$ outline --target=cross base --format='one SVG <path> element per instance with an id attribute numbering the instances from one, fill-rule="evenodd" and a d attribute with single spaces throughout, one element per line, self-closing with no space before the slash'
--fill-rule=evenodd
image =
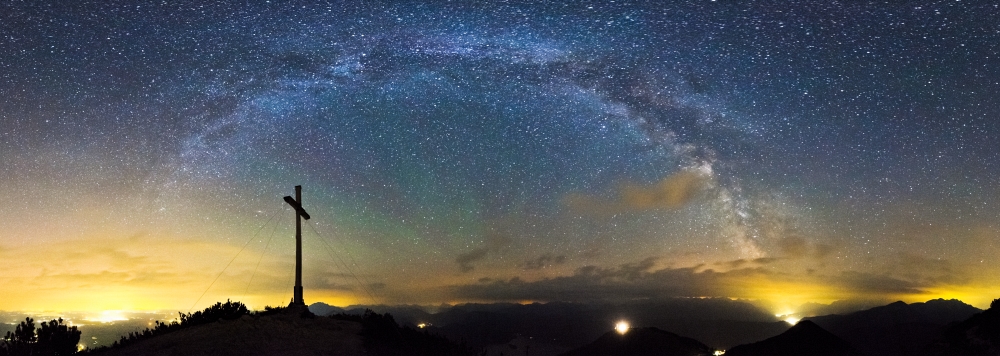
<path id="1" fill-rule="evenodd" d="M 294 294 L 293 299 L 290 305 L 298 305 L 305 306 L 306 304 L 304 303 L 303 296 L 303 287 L 301 286 L 295 286 L 294 289 Z"/>

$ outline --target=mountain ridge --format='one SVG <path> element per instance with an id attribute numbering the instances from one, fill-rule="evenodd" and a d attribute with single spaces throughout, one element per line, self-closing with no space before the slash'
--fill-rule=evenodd
<path id="1" fill-rule="evenodd" d="M 885 305 L 843 315 L 830 315 L 806 318 L 835 335 L 851 343 L 855 348 L 871 354 L 897 356 L 909 356 L 918 354 L 943 331 L 948 324 L 962 321 L 981 311 L 958 300 L 933 299 L 928 301 L 909 304 L 899 301 Z"/>

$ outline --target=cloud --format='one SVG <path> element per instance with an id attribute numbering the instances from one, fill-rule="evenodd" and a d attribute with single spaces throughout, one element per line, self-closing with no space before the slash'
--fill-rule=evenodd
<path id="1" fill-rule="evenodd" d="M 852 271 L 846 271 L 833 278 L 827 279 L 832 284 L 840 286 L 852 292 L 857 295 L 895 295 L 920 294 L 924 292 L 923 287 L 926 287 L 913 282 L 900 279 L 886 275 Z"/>
<path id="2" fill-rule="evenodd" d="M 318 290 L 323 290 L 346 291 L 354 291 L 355 289 L 353 286 L 345 284 L 328 283 L 326 284 L 314 286 L 309 286 Z"/>
<path id="3" fill-rule="evenodd" d="M 471 264 L 484 258 L 488 255 L 489 251 L 489 247 L 480 247 L 468 252 L 458 255 L 455 260 L 459 266 L 462 272 L 467 272 L 472 271 L 475 267 Z"/>
<path id="4" fill-rule="evenodd" d="M 566 259 L 565 255 L 561 255 L 555 256 L 550 253 L 546 253 L 536 258 L 528 260 L 523 265 L 525 269 L 532 270 L 536 270 L 548 267 L 554 264 L 556 265 L 563 264 Z"/>
<path id="5" fill-rule="evenodd" d="M 504 247 L 510 243 L 510 238 L 504 236 L 494 235 L 487 239 L 485 246 L 479 247 L 467 252 L 458 255 L 455 260 L 462 273 L 470 272 L 475 268 L 474 263 L 484 259 L 491 253 L 495 253 L 500 251 Z"/>
<path id="6" fill-rule="evenodd" d="M 750 297 L 751 293 L 733 293 L 744 287 L 749 287 L 775 273 L 759 268 L 745 268 L 722 273 L 703 269 L 704 265 L 682 268 L 654 269 L 659 258 L 651 257 L 635 263 L 624 264 L 617 267 L 609 268 L 594 266 L 583 266 L 570 275 L 528 282 L 517 276 L 507 280 L 497 279 L 482 279 L 479 283 L 448 287 L 448 293 L 458 298 L 476 300 L 507 300 L 582 301 L 634 299 L 672 297 L 725 296 Z"/>
<path id="7" fill-rule="evenodd" d="M 898 300 L 931 297 L 933 290 L 946 285 L 936 280 L 911 278 L 895 271 L 889 273 L 856 271 L 811 271 L 794 267 L 799 263 L 794 260 L 774 258 L 742 259 L 678 268 L 674 267 L 658 268 L 663 265 L 658 258 L 653 257 L 613 267 L 583 266 L 568 275 L 531 280 L 518 276 L 505 279 L 481 278 L 478 282 L 444 287 L 443 294 L 462 300 L 519 301 L 525 300 L 586 302 L 601 301 L 617 301 L 671 297 L 725 297 L 773 301 L 778 300 L 791 303 L 819 300 L 856 299 Z"/>
<path id="8" fill-rule="evenodd" d="M 641 211 L 660 209 L 679 209 L 690 203 L 705 189 L 710 185 L 711 175 L 701 170 L 687 169 L 666 177 L 653 185 L 642 185 L 631 183 L 626 183 L 620 186 L 613 199 L 604 199 L 582 194 L 571 194 L 566 197 L 565 204 L 572 210 L 585 213 L 599 215 L 611 215 L 624 212 Z"/>
<path id="9" fill-rule="evenodd" d="M 625 185 L 621 191 L 623 203 L 632 208 L 642 210 L 660 208 L 666 208 L 675 209 L 683 206 L 693 199 L 695 195 L 703 189 L 707 177 L 692 171 L 682 171 L 665 178 L 653 186 L 646 187 L 634 185 Z"/>
<path id="10" fill-rule="evenodd" d="M 314 273 L 304 273 L 304 278 L 303 285 L 308 287 L 309 289 L 322 290 L 354 291 L 358 285 L 356 281 L 350 278 L 345 278 L 331 274 L 312 272 Z M 281 287 L 289 287 L 286 285 L 282 284 Z"/>
<path id="11" fill-rule="evenodd" d="M 103 286 L 116 285 L 131 287 L 154 287 L 166 283 L 172 283 L 182 280 L 188 280 L 180 273 L 168 273 L 145 270 L 135 271 L 115 271 L 83 272 L 52 273 L 48 270 L 43 270 L 41 275 L 34 277 L 29 285 L 33 285 L 48 289 L 61 290 L 83 288 L 99 288 Z"/>

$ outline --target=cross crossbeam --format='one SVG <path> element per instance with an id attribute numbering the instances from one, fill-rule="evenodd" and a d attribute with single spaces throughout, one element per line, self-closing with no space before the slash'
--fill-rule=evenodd
<path id="1" fill-rule="evenodd" d="M 296 211 L 298 215 L 307 220 L 309 220 L 310 216 L 301 206 L 297 201 L 290 196 L 285 196 L 283 200 L 293 207 Z"/>

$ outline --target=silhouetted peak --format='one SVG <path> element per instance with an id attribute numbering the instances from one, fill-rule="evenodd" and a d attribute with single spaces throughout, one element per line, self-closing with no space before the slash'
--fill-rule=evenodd
<path id="1" fill-rule="evenodd" d="M 921 303 L 916 303 L 910 304 L 915 306 L 918 305 L 922 305 L 928 307 L 943 309 L 970 308 L 975 308 L 970 305 L 956 299 L 942 299 L 934 299 Z"/>
<path id="2" fill-rule="evenodd" d="M 754 356 L 758 355 L 775 356 L 793 355 L 798 356 L 820 355 L 825 356 L 853 356 L 862 354 L 852 348 L 849 343 L 831 333 L 809 320 L 803 320 L 785 332 L 777 336 L 755 343 L 737 346 L 726 352 L 726 355 L 745 356 Z"/>
<path id="3" fill-rule="evenodd" d="M 574 356 L 607 355 L 630 356 L 660 355 L 671 356 L 704 355 L 710 354 L 713 350 L 699 341 L 653 327 L 646 327 L 642 328 L 632 328 L 623 334 L 616 331 L 609 331 L 590 344 L 563 354 L 561 356 Z"/>
<path id="4" fill-rule="evenodd" d="M 837 342 L 842 340 L 813 322 L 809 320 L 802 320 L 796 324 L 784 333 L 776 337 L 794 338 L 802 340 L 825 341 Z"/>
<path id="5" fill-rule="evenodd" d="M 806 333 L 810 333 L 814 332 L 821 331 L 825 332 L 825 330 L 810 320 L 802 320 L 790 328 L 787 332 Z"/>
<path id="6" fill-rule="evenodd" d="M 938 298 L 936 299 L 932 299 L 925 302 L 926 303 L 930 304 L 943 303 L 955 303 L 966 304 L 960 300 L 956 299 L 950 299 Z"/>

